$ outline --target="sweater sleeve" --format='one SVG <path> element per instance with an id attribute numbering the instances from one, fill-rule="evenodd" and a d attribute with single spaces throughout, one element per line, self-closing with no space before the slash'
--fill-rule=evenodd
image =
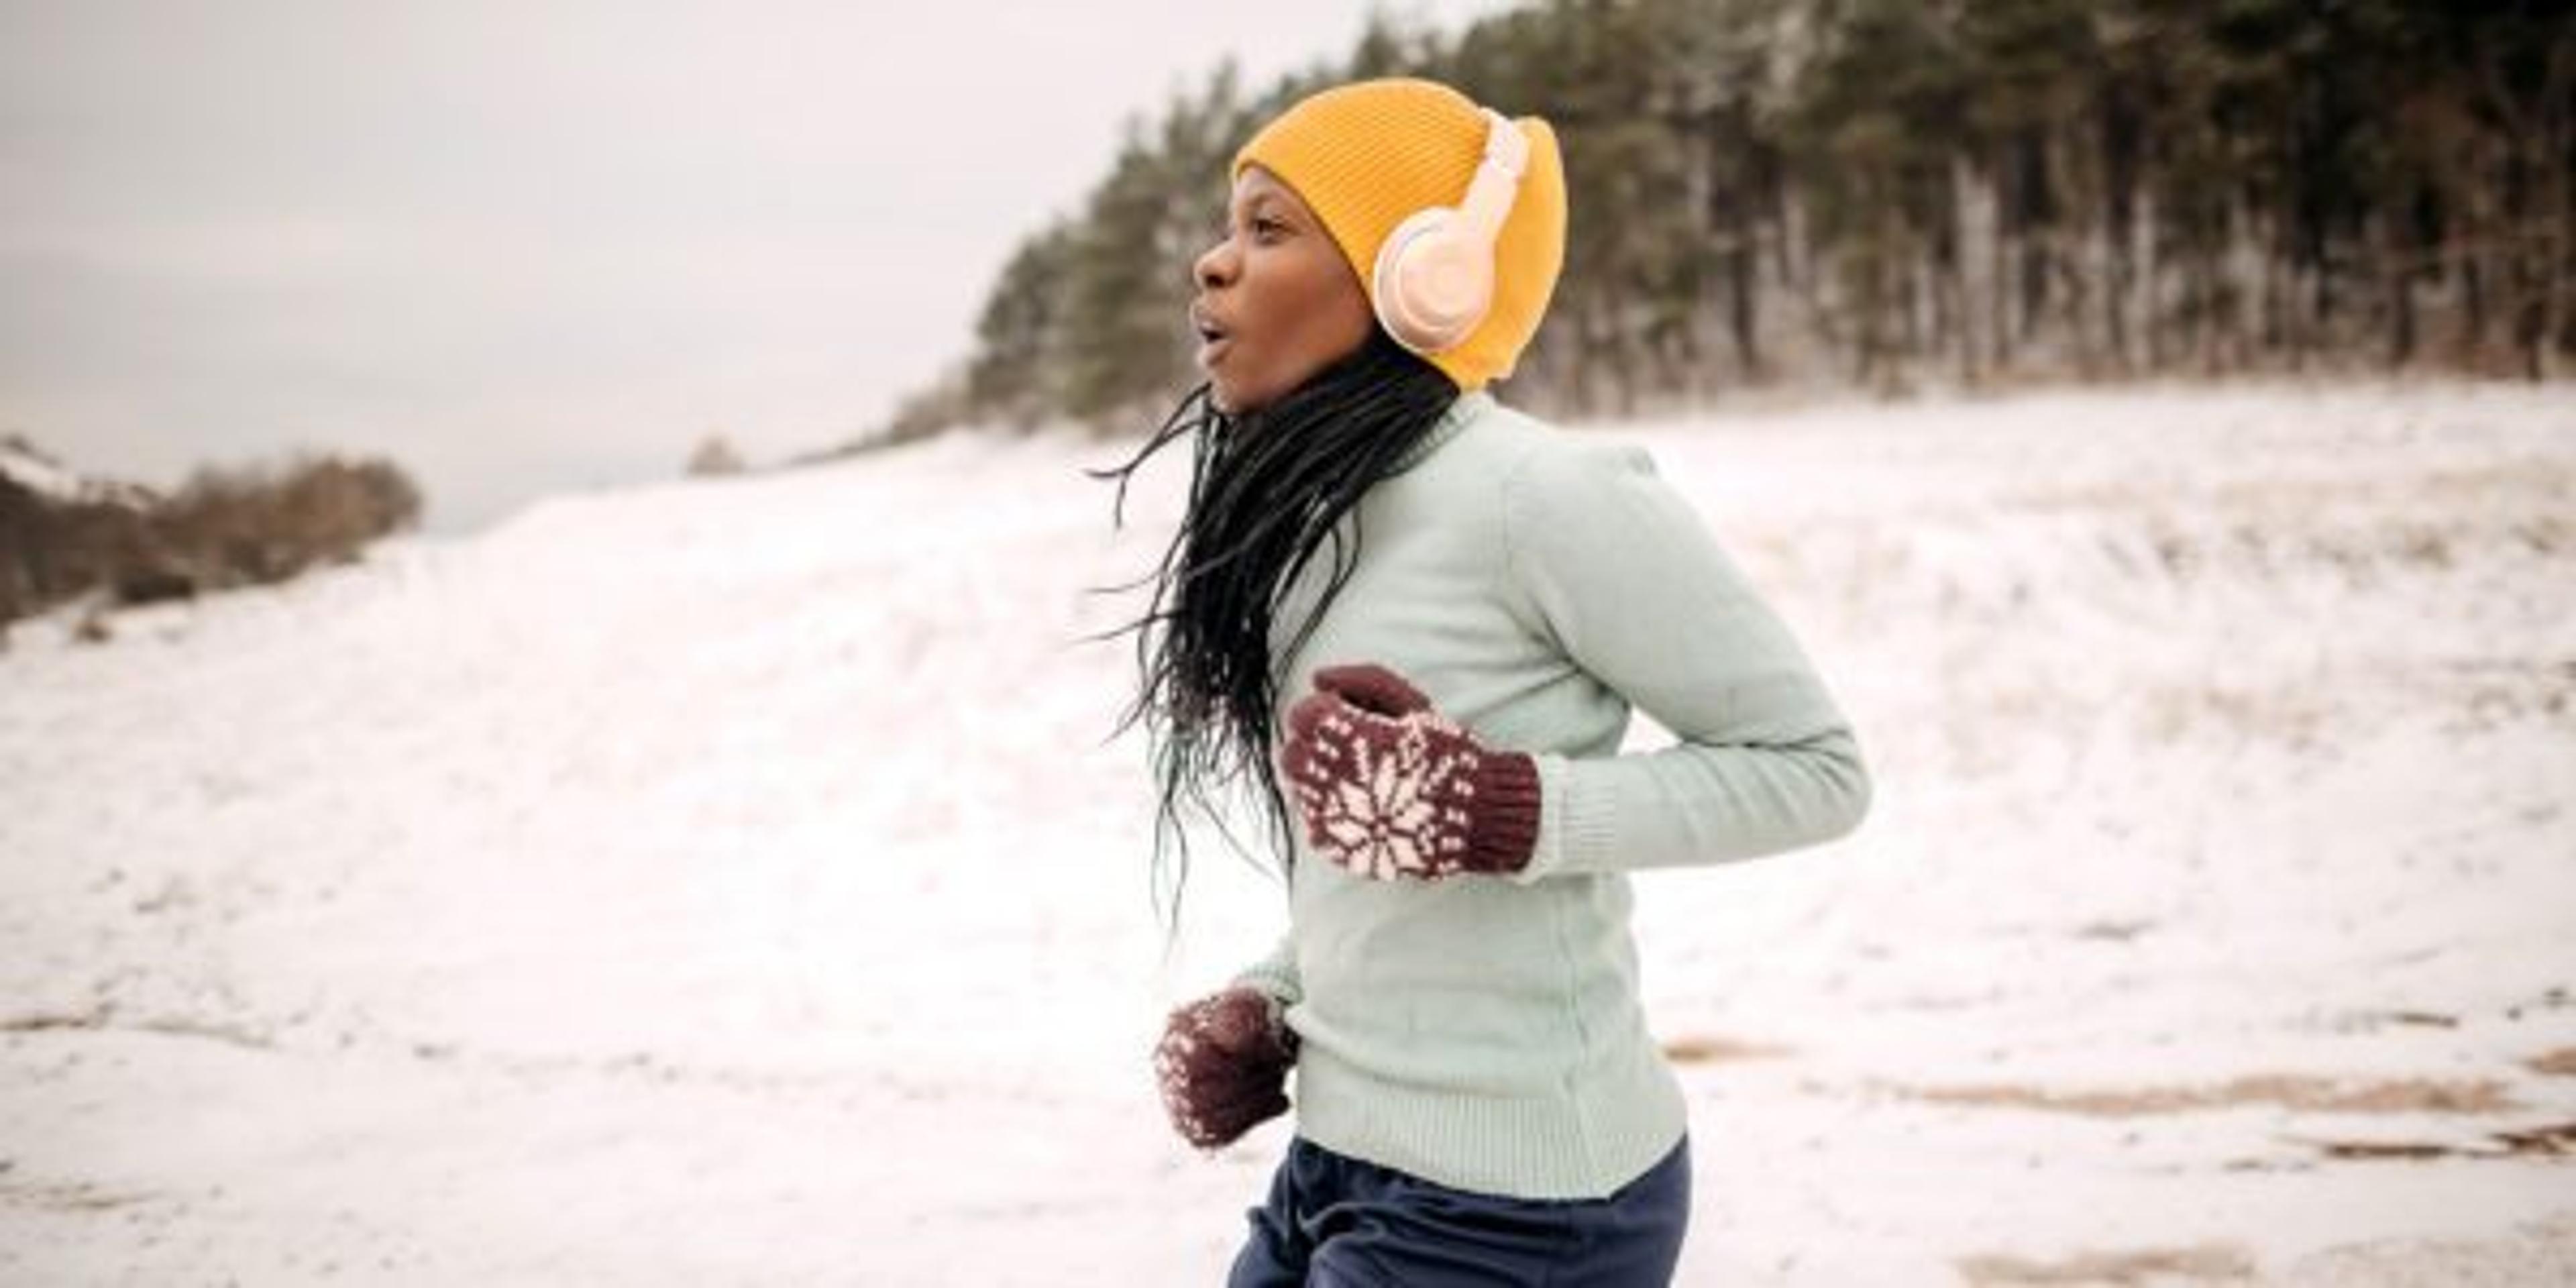
<path id="1" fill-rule="evenodd" d="M 1233 977 L 1228 986 L 1250 986 L 1270 997 L 1283 1009 L 1296 1005 L 1303 999 L 1302 983 L 1298 972 L 1292 935 L 1283 935 L 1271 952 Z"/>
<path id="2" fill-rule="evenodd" d="M 1648 452 L 1630 444 L 1585 445 L 1534 453 L 1508 476 L 1504 491 L 1507 567 L 1523 608 L 1576 666 L 1677 736 L 1677 744 L 1651 752 L 1580 758 L 1538 753 L 1542 816 L 1532 859 L 1514 879 L 1710 863 L 1755 857 L 1831 840 L 1854 829 L 1866 813 L 1872 787 L 1855 736 L 1792 635 L 1716 542 L 1690 503 L 1660 477 Z"/>

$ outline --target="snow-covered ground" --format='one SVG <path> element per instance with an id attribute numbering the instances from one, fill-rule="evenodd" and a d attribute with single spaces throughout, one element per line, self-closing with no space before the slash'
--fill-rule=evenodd
<path id="1" fill-rule="evenodd" d="M 549 500 L 475 540 L 406 542 L 292 586 L 116 615 L 111 644 L 70 644 L 67 615 L 19 625 L 0 659 L 0 1283 L 1157 1284 L 1214 1283 L 1286 1137 L 1280 1122 L 1209 1158 L 1163 1127 L 1144 1060 L 1162 1015 L 1267 944 L 1283 912 L 1275 888 L 1210 844 L 1168 954 L 1148 901 L 1149 780 L 1140 736 L 1104 741 L 1132 685 L 1130 642 L 1082 643 L 1142 606 L 1083 590 L 1142 574 L 1167 537 L 1186 463 L 1156 464 L 1113 536 L 1107 486 L 1081 476 L 1124 446 L 957 438 L 820 470 Z M 2576 397 L 2552 387 L 2071 393 L 1893 409 L 1845 407 L 1601 431 L 1645 441 L 1799 633 L 1859 726 L 1879 784 L 1872 818 L 1833 847 L 1639 880 L 1648 1003 L 1692 1094 L 1697 1206 L 1685 1284 L 2554 1283 L 2576 1273 L 2576 635 Z"/>

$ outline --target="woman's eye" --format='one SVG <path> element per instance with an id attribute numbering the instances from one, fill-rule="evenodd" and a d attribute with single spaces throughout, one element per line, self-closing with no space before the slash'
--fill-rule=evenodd
<path id="1" fill-rule="evenodd" d="M 1260 218 L 1253 221 L 1252 226 L 1256 236 L 1265 237 L 1276 236 L 1286 231 L 1286 225 L 1274 219 Z"/>

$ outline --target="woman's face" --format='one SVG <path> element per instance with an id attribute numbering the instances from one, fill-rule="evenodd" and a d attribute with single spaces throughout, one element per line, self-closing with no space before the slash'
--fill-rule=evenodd
<path id="1" fill-rule="evenodd" d="M 1365 292 L 1327 230 L 1292 190 L 1260 166 L 1247 166 L 1233 188 L 1224 239 L 1198 257 L 1193 269 L 1198 292 L 1189 313 L 1202 338 L 1196 361 L 1209 377 L 1217 408 L 1233 416 L 1258 410 L 1361 345 L 1375 323 Z"/>

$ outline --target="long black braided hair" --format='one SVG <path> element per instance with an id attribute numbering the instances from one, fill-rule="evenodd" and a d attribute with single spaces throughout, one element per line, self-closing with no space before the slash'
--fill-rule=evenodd
<path id="1" fill-rule="evenodd" d="M 1150 736 L 1160 790 L 1151 879 L 1153 901 L 1174 934 L 1189 861 L 1182 809 L 1186 803 L 1214 823 L 1238 855 L 1245 853 L 1213 805 L 1219 792 L 1251 773 L 1283 876 L 1290 860 L 1292 820 L 1270 756 L 1277 684 L 1357 565 L 1360 536 L 1355 518 L 1346 550 L 1338 522 L 1439 421 L 1461 392 L 1447 375 L 1373 326 L 1361 345 L 1267 406 L 1234 416 L 1218 410 L 1205 383 L 1190 392 L 1137 454 L 1121 467 L 1087 473 L 1119 482 L 1112 526 L 1121 524 L 1127 484 L 1147 459 L 1184 436 L 1195 444 L 1188 509 L 1156 570 L 1111 592 L 1155 584 L 1144 615 L 1095 639 L 1136 632 L 1139 692 L 1110 736 L 1144 720 Z M 1270 649 L 1274 613 L 1311 559 L 1329 540 L 1332 550 L 1331 577 L 1311 613 L 1276 658 Z"/>

